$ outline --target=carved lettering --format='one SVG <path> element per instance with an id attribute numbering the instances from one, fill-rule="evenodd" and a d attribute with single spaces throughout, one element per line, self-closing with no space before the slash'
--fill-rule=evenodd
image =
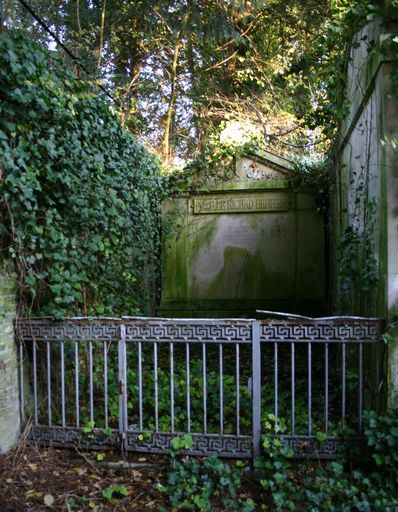
<path id="1" fill-rule="evenodd" d="M 262 194 L 252 194 L 244 196 L 238 196 L 227 198 L 217 198 L 217 196 L 211 196 L 196 198 L 193 201 L 193 209 L 195 214 L 222 213 L 256 212 L 269 211 L 285 211 L 293 208 L 292 196 L 288 193 L 264 193 Z"/>

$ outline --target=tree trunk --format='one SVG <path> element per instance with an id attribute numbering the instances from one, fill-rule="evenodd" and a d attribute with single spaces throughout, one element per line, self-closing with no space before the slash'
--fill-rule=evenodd
<path id="1" fill-rule="evenodd" d="M 164 133 L 162 154 L 165 165 L 169 164 L 171 156 L 170 140 L 171 140 L 173 122 L 175 115 L 176 92 L 177 92 L 176 88 L 178 79 L 178 62 L 179 54 L 183 44 L 183 37 L 186 32 L 192 9 L 191 1 L 189 2 L 186 12 L 182 20 L 181 26 L 176 39 L 170 77 L 170 82 L 171 88 L 170 93 L 170 97 L 167 110 L 165 122 L 165 129 Z"/>

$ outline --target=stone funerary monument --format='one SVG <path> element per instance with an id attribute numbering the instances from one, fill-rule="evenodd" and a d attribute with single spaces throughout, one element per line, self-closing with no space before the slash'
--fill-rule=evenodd
<path id="1" fill-rule="evenodd" d="M 209 185 L 209 189 L 177 197 L 165 203 L 163 211 L 164 227 L 161 306 L 158 315 L 168 317 L 254 317 L 256 309 L 268 309 L 314 315 L 323 314 L 326 309 L 325 274 L 325 242 L 323 216 L 316 212 L 312 191 L 292 188 L 292 162 L 272 153 L 263 152 L 237 159 L 231 178 L 218 184 Z"/>

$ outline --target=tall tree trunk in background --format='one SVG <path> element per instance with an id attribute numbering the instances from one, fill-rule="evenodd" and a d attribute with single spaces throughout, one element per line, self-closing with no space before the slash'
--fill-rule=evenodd
<path id="1" fill-rule="evenodd" d="M 77 0 L 76 5 L 76 14 L 77 24 L 79 35 L 79 37 L 82 30 L 81 28 L 80 11 L 80 0 Z"/>
<path id="2" fill-rule="evenodd" d="M 194 153 L 201 153 L 202 149 L 202 134 L 201 117 L 202 107 L 200 89 L 201 81 L 197 82 L 197 80 L 194 51 L 193 48 L 192 39 L 187 46 L 187 65 L 190 76 L 190 86 L 192 106 L 192 122 L 195 129 L 195 144 L 192 145 L 192 149 Z"/>
<path id="3" fill-rule="evenodd" d="M 99 47 L 98 52 L 97 71 L 99 74 L 101 64 L 103 47 L 104 43 L 104 34 L 105 22 L 106 6 L 107 0 L 103 0 L 103 3 L 101 13 L 101 17 L 100 36 Z"/>
<path id="4" fill-rule="evenodd" d="M 192 5 L 189 1 L 186 11 L 182 20 L 181 27 L 178 33 L 175 44 L 172 64 L 170 76 L 170 82 L 171 88 L 170 93 L 170 97 L 167 110 L 165 122 L 165 127 L 162 152 L 163 159 L 166 165 L 169 164 L 171 155 L 170 142 L 173 122 L 175 115 L 176 92 L 178 69 L 178 62 L 179 54 L 183 44 L 183 36 L 185 35 L 192 9 Z"/>

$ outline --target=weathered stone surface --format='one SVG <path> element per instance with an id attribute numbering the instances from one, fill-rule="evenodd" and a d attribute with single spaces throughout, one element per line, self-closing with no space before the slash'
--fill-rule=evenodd
<path id="1" fill-rule="evenodd" d="M 332 291 L 334 312 L 384 317 L 391 326 L 398 320 L 398 142 L 398 95 L 397 86 L 392 79 L 392 72 L 395 65 L 381 49 L 383 42 L 389 34 L 396 33 L 397 27 L 387 27 L 380 19 L 376 19 L 359 32 L 353 45 L 348 74 L 349 113 L 343 125 L 340 148 L 341 163 L 336 172 L 332 200 L 333 256 L 332 281 L 335 285 Z M 353 226 L 359 243 L 356 249 L 358 255 L 357 274 L 352 276 L 354 280 L 361 274 L 361 278 L 347 295 L 341 287 L 341 272 L 347 270 L 339 268 L 338 241 L 348 226 Z M 383 383 L 388 382 L 387 396 L 389 407 L 398 407 L 398 330 L 393 326 L 390 330 L 391 341 L 387 347 L 388 357 L 387 377 L 384 371 L 380 372 L 377 382 L 373 382 L 373 396 L 378 395 Z M 370 287 L 366 282 L 366 276 L 371 276 Z"/>
<path id="2" fill-rule="evenodd" d="M 19 402 L 17 357 L 14 336 L 13 321 L 15 314 L 16 307 L 15 302 L 15 282 L 13 278 L 0 269 L 0 452 L 6 452 L 16 441 L 19 434 L 20 423 Z"/>
<path id="3" fill-rule="evenodd" d="M 166 236 L 164 240 L 161 315 L 170 316 L 253 316 L 256 310 L 263 308 L 312 313 L 325 311 L 325 295 L 324 238 L 322 216 L 315 212 L 313 196 L 310 192 L 294 190 L 290 186 L 291 174 L 289 162 L 275 155 L 258 156 L 246 157 L 237 161 L 234 175 L 229 180 L 208 191 L 167 202 L 164 208 L 164 220 Z"/>

